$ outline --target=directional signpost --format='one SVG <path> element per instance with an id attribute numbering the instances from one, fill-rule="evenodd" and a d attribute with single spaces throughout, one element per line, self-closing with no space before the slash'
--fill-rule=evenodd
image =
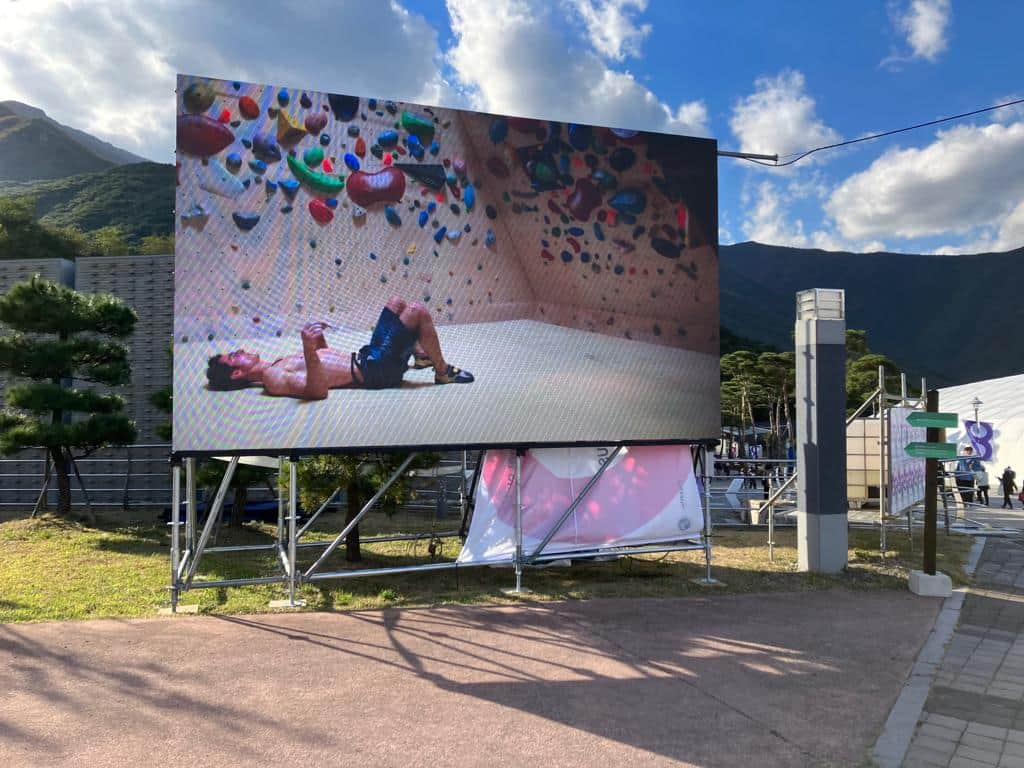
<path id="1" fill-rule="evenodd" d="M 955 459 L 957 454 L 956 444 L 940 442 L 939 429 L 958 427 L 958 414 L 938 412 L 938 391 L 930 390 L 927 394 L 927 410 L 923 412 L 913 412 L 907 416 L 907 422 L 912 426 L 926 428 L 926 442 L 912 442 L 906 446 L 906 453 L 911 456 L 925 459 L 925 508 L 923 572 L 911 571 L 910 586 L 912 591 L 923 595 L 948 596 L 951 592 L 951 584 L 948 577 L 942 574 L 936 574 L 937 483 L 938 459 Z"/>

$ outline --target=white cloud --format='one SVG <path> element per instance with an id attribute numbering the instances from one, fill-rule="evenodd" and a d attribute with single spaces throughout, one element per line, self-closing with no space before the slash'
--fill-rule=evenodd
<path id="1" fill-rule="evenodd" d="M 643 40 L 652 30 L 651 24 L 636 24 L 632 16 L 634 12 L 641 13 L 646 10 L 648 0 L 567 0 L 568 5 L 578 14 L 585 24 L 590 42 L 599 53 L 617 61 L 622 61 L 628 56 L 639 56 Z"/>
<path id="2" fill-rule="evenodd" d="M 998 252 L 1012 250 L 1024 246 L 1024 199 L 1014 209 L 1000 221 L 997 228 L 989 228 L 977 238 L 957 245 L 945 245 L 935 250 L 942 254 Z"/>
<path id="3" fill-rule="evenodd" d="M 786 70 L 774 77 L 762 77 L 755 80 L 755 92 L 743 98 L 734 105 L 730 126 L 739 143 L 739 149 L 749 152 L 784 155 L 837 142 L 841 136 L 816 116 L 814 99 L 805 93 L 805 77 L 800 71 Z M 803 163 L 808 163 L 823 159 L 824 155 L 813 155 Z"/>
<path id="4" fill-rule="evenodd" d="M 744 217 L 741 228 L 746 239 L 768 244 L 802 248 L 813 248 L 832 251 L 868 252 L 885 250 L 885 245 L 879 240 L 852 241 L 827 228 L 806 231 L 804 220 L 791 214 L 792 201 L 812 197 L 819 197 L 824 194 L 824 182 L 816 177 L 805 183 L 788 183 L 785 189 L 773 182 L 765 180 L 756 184 L 753 189 L 746 185 L 741 194 L 741 202 L 744 207 Z"/>
<path id="5" fill-rule="evenodd" d="M 556 120 L 572 120 L 607 126 L 701 135 L 708 135 L 707 108 L 700 101 L 688 102 L 673 108 L 663 103 L 630 73 L 609 69 L 595 51 L 574 49 L 568 45 L 548 4 L 540 0 L 494 0 L 484 3 L 473 0 L 447 0 L 455 43 L 448 53 L 448 61 L 472 105 L 482 110 Z"/>
<path id="6" fill-rule="evenodd" d="M 5 3 L 0 28 L 0 94 L 40 107 L 56 120 L 87 131 L 131 151 L 168 163 L 173 160 L 173 103 L 176 72 L 435 103 L 457 96 L 441 81 L 437 33 L 422 16 L 406 11 L 397 1 L 353 0 L 340 4 L 319 0 L 283 4 L 266 0 L 248 1 L 241 16 L 237 5 L 196 0 L 150 0 L 140 5 L 118 0 L 69 0 L 59 3 L 24 2 Z M 361 34 L 368 20 L 373 19 L 373 34 Z"/>
<path id="7" fill-rule="evenodd" d="M 914 57 L 934 62 L 948 47 L 947 32 L 951 16 L 951 0 L 912 0 L 905 12 L 896 15 L 895 22 L 897 29 L 905 36 Z"/>
<path id="8" fill-rule="evenodd" d="M 981 228 L 998 228 L 999 234 L 991 240 L 1006 249 L 1024 244 L 1020 207 L 1024 194 L 1024 121 L 1010 124 L 966 125 L 937 133 L 933 142 L 921 148 L 891 149 L 875 160 L 867 169 L 848 178 L 837 186 L 824 207 L 844 237 L 855 239 L 872 237 L 909 238 L 956 235 L 969 237 Z"/>

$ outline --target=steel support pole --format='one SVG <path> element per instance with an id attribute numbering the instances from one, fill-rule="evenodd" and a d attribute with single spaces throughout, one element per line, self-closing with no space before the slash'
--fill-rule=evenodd
<path id="1" fill-rule="evenodd" d="M 296 527 L 296 522 L 298 514 L 297 462 L 294 458 L 289 461 L 289 510 L 288 523 L 289 601 L 289 605 L 295 607 L 305 605 L 305 601 L 296 601 L 296 593 L 298 577 L 296 546 L 297 542 Z"/>
<path id="2" fill-rule="evenodd" d="M 278 502 L 278 513 L 276 537 L 276 542 L 278 549 L 283 548 L 284 542 L 285 514 L 284 481 L 285 461 L 283 457 L 278 457 L 278 475 L 277 480 Z"/>
<path id="3" fill-rule="evenodd" d="M 196 531 L 197 509 L 196 476 L 196 463 L 195 458 L 185 458 L 186 486 L 186 523 L 185 536 L 186 546 L 189 552 L 195 552 L 195 539 Z"/>
<path id="4" fill-rule="evenodd" d="M 704 525 L 702 547 L 705 554 L 705 574 L 702 578 L 692 579 L 691 582 L 704 586 L 721 586 L 723 583 L 713 578 L 712 573 L 712 521 L 710 504 L 705 504 L 704 509 Z M 708 468 L 707 450 L 705 447 L 699 455 L 704 465 L 703 470 L 705 480 L 708 476 Z"/>
<path id="5" fill-rule="evenodd" d="M 180 562 L 180 509 L 181 505 L 180 494 L 180 479 L 181 469 L 179 463 L 174 463 L 171 468 L 171 563 L 170 609 L 172 613 L 176 613 L 178 601 L 178 570 Z"/>
<path id="6" fill-rule="evenodd" d="M 302 578 L 307 579 L 315 573 L 352 530 L 358 525 L 361 520 L 374 506 L 387 490 L 405 471 L 417 454 L 412 452 L 394 472 L 375 494 L 364 506 L 355 517 L 328 546 L 318 559 L 310 567 L 304 574 Z"/>
<path id="7" fill-rule="evenodd" d="M 550 528 L 540 543 L 526 561 L 531 564 L 539 556 L 577 508 L 587 494 L 599 480 L 606 470 L 613 462 L 621 450 L 621 446 L 616 446 L 605 462 L 600 465 L 597 471 L 587 482 L 581 491 L 576 497 L 554 525 Z M 517 541 L 521 546 L 521 529 L 517 535 Z M 517 477 L 519 469 L 519 459 L 517 455 Z M 517 496 L 517 506 L 519 501 Z"/>
<path id="8" fill-rule="evenodd" d="M 878 412 L 879 424 L 879 510 L 880 532 L 880 549 L 881 557 L 885 558 L 887 545 L 886 532 L 886 475 L 885 471 L 886 413 L 887 398 L 886 394 L 885 369 L 881 364 L 878 368 L 879 382 Z"/>
<path id="9" fill-rule="evenodd" d="M 514 563 L 516 584 L 514 589 L 517 594 L 522 592 L 522 562 L 523 558 L 522 537 L 523 533 L 522 520 L 521 472 L 522 468 L 522 457 L 525 451 L 517 449 L 516 454 L 515 488 L 516 494 L 515 537 L 515 558 Z"/>
<path id="10" fill-rule="evenodd" d="M 215 526 L 219 520 L 222 506 L 235 471 L 239 462 L 239 456 L 232 456 L 223 476 L 212 506 L 207 512 L 207 519 L 195 549 L 191 556 L 191 561 L 187 570 L 186 581 L 191 584 L 206 546 Z"/>
<path id="11" fill-rule="evenodd" d="M 938 462 L 933 458 L 926 458 L 925 463 L 925 511 L 923 545 L 923 569 L 925 574 L 936 575 L 936 549 L 937 503 L 936 498 Z M 932 390 L 927 393 L 927 412 L 938 412 L 939 400 L 939 394 L 937 390 Z M 931 443 L 939 443 L 939 429 L 929 427 L 926 431 L 926 442 Z"/>

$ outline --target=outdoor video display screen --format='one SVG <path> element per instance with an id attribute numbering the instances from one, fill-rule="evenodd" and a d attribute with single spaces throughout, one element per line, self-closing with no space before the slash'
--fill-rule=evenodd
<path id="1" fill-rule="evenodd" d="M 718 437 L 719 408 L 716 144 L 711 140 L 472 112 L 287 87 L 179 75 L 177 87 L 177 160 L 173 439 L 175 453 L 330 451 L 393 447 L 522 446 L 690 441 Z"/>

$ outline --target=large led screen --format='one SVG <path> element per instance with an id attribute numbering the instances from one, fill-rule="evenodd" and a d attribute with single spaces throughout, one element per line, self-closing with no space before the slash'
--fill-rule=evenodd
<path id="1" fill-rule="evenodd" d="M 177 91 L 177 161 L 173 441 L 177 454 L 335 451 L 392 447 L 521 446 L 692 441 L 718 437 L 719 411 L 716 144 L 711 140 L 480 113 L 301 89 L 179 75 Z"/>

